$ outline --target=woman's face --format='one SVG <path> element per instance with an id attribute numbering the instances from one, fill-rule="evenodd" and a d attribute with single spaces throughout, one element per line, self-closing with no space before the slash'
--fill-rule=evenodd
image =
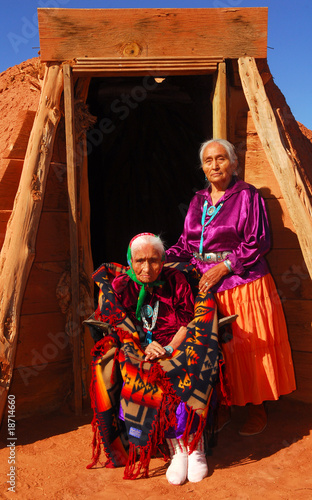
<path id="1" fill-rule="evenodd" d="M 162 267 L 162 260 L 158 250 L 157 250 L 150 244 L 144 244 L 140 249 L 136 249 L 132 257 L 132 267 L 137 279 L 142 283 L 151 283 L 156 280 L 161 271 Z"/>
<path id="2" fill-rule="evenodd" d="M 231 164 L 227 153 L 224 147 L 220 144 L 216 142 L 217 143 L 210 143 L 205 149 L 203 155 L 203 162 L 202 167 L 205 174 L 209 182 L 215 187 L 219 190 L 225 190 L 228 186 L 232 178 L 233 173 L 236 168 L 236 161 L 233 166 L 233 164 Z"/>

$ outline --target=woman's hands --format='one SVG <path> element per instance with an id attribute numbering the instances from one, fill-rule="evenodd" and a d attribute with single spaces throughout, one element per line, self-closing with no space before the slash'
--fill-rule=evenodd
<path id="1" fill-rule="evenodd" d="M 157 341 L 152 341 L 145 349 L 145 361 L 157 359 L 168 355 L 166 351 Z M 168 345 L 170 345 L 175 351 L 178 347 L 186 337 L 187 328 L 182 325 L 176 333 Z"/>
<path id="2" fill-rule="evenodd" d="M 157 341 L 153 341 L 149 344 L 148 344 L 145 350 L 145 361 L 148 361 L 156 359 L 164 356 L 167 354 L 164 348 Z"/>
<path id="3" fill-rule="evenodd" d="M 212 287 L 217 284 L 222 277 L 226 275 L 230 272 L 222 261 L 211 268 L 203 274 L 199 282 L 199 290 L 200 292 L 205 291 L 207 291 Z"/>

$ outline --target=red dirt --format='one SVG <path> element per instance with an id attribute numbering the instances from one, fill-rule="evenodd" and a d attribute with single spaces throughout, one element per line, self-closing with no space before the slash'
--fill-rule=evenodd
<path id="1" fill-rule="evenodd" d="M 312 451 L 312 406 L 284 397 L 280 401 L 268 403 L 269 422 L 265 431 L 260 435 L 248 438 L 239 436 L 237 431 L 244 417 L 245 408 L 235 408 L 231 422 L 220 432 L 217 444 L 208 458 L 209 476 L 196 485 L 188 482 L 181 486 L 168 485 L 165 475 L 166 466 L 161 459 L 156 458 L 151 460 L 150 478 L 131 481 L 123 479 L 123 468 L 113 469 L 98 468 L 87 470 L 86 465 L 90 462 L 92 433 L 90 423 L 92 415 L 89 410 L 81 417 L 77 417 L 67 411 L 18 421 L 16 427 L 16 485 L 14 498 L 25 500 L 42 499 L 64 500 L 77 499 L 118 499 L 154 500 L 161 498 L 168 500 L 176 500 L 177 496 L 182 499 L 197 500 L 210 497 L 216 500 L 223 499 L 258 500 L 262 499 L 307 500 L 312 498 L 312 477 L 311 473 Z M 13 498 L 13 493 L 8 491 L 7 476 L 10 466 L 8 462 L 10 454 L 7 419 L 3 421 L 0 437 L 1 486 L 0 487 L 0 498 Z"/>

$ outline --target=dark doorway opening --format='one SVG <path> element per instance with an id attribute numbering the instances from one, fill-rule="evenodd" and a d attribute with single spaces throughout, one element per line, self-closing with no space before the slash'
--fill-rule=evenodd
<path id="1" fill-rule="evenodd" d="M 127 244 L 135 234 L 147 231 L 162 235 L 167 247 L 176 242 L 182 230 L 187 207 L 194 192 L 204 187 L 204 176 L 200 168 L 198 152 L 201 143 L 212 136 L 212 115 L 211 96 L 213 85 L 213 75 L 169 76 L 158 84 L 152 76 L 95 78 L 91 80 L 87 102 L 91 113 L 97 116 L 97 122 L 87 136 L 89 181 L 91 212 L 91 244 L 95 269 L 103 262 L 115 261 L 125 265 Z"/>

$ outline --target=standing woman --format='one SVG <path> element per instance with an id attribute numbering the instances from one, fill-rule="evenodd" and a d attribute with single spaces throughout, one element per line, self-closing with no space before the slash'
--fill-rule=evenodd
<path id="1" fill-rule="evenodd" d="M 225 316 L 238 314 L 238 318 L 232 325 L 233 339 L 223 345 L 227 374 L 231 392 L 231 404 L 241 406 L 248 404 L 248 418 L 239 432 L 243 437 L 258 434 L 266 428 L 267 417 L 263 402 L 269 400 L 277 400 L 280 395 L 287 394 L 295 390 L 295 381 L 291 353 L 282 306 L 273 280 L 264 257 L 270 247 L 269 227 L 264 202 L 255 187 L 237 178 L 238 161 L 233 145 L 226 140 L 213 139 L 204 143 L 200 150 L 201 165 L 209 184 L 208 187 L 196 193 L 190 204 L 186 217 L 183 232 L 177 243 L 167 251 L 167 261 L 190 261 L 200 273 L 199 290 L 210 290 L 214 293 L 220 313 Z M 229 421 L 229 415 L 224 422 Z"/>

